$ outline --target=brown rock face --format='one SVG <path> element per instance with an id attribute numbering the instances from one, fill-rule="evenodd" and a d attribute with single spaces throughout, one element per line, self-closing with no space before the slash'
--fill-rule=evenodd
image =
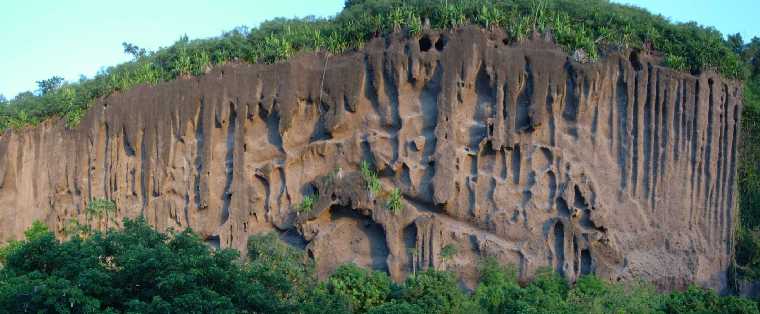
<path id="1" fill-rule="evenodd" d="M 59 120 L 18 132 L 6 132 L 0 140 L 0 240 L 18 237 L 35 218 L 45 221 L 60 234 L 69 218 L 85 219 L 83 210 L 91 198 L 110 198 L 118 204 L 118 217 L 143 216 L 159 229 L 192 227 L 212 244 L 244 250 L 248 235 L 276 229 L 289 242 L 304 246 L 315 259 L 322 277 L 345 261 L 385 271 L 398 281 L 413 271 L 433 267 L 456 271 L 470 287 L 477 277 L 477 259 L 487 255 L 517 266 L 525 279 L 541 266 L 553 267 L 571 280 L 590 271 L 610 280 L 647 279 L 664 288 L 677 288 L 693 282 L 722 289 L 732 250 L 737 133 L 741 104 L 741 85 L 712 74 L 693 76 L 663 68 L 644 55 L 613 54 L 594 64 L 578 64 L 554 46 L 539 40 L 515 46 L 504 45 L 502 33 L 465 27 L 452 33 L 429 33 L 418 41 L 397 37 L 373 40 L 363 50 L 339 56 L 307 54 L 276 65 L 231 64 L 215 68 L 202 77 L 142 87 L 98 101 L 78 128 L 68 131 Z M 358 169 L 364 159 L 377 168 L 383 189 L 370 194 Z M 397 186 L 402 194 L 403 209 L 397 214 L 386 207 L 391 190 Z M 298 214 L 296 208 L 306 195 L 320 195 L 312 211 Z M 457 253 L 442 259 L 440 249 L 451 244 Z"/>

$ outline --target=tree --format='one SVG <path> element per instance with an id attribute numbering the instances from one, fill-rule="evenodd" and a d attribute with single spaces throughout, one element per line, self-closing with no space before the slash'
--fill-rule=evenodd
<path id="1" fill-rule="evenodd" d="M 760 37 L 754 37 L 745 45 L 741 55 L 743 60 L 749 64 L 751 68 L 753 76 L 757 77 L 760 73 Z M 756 77 L 755 81 L 758 79 Z"/>
<path id="2" fill-rule="evenodd" d="M 326 290 L 329 294 L 346 300 L 349 305 L 350 310 L 355 313 L 364 313 L 372 308 L 386 303 L 389 299 L 392 288 L 392 284 L 390 279 L 385 273 L 364 269 L 359 267 L 354 264 L 347 264 L 339 267 L 333 275 L 323 284 L 321 288 Z"/>
<path id="3" fill-rule="evenodd" d="M 459 287 L 456 277 L 451 272 L 444 272 L 431 269 L 409 277 L 405 282 L 400 292 L 400 299 L 405 302 L 419 307 L 425 310 L 424 312 L 433 314 L 440 313 L 473 313 L 465 310 L 471 306 L 467 297 Z"/>
<path id="4" fill-rule="evenodd" d="M 0 267 L 5 263 L 7 257 L 11 254 L 17 249 L 21 247 L 27 241 L 32 241 L 41 237 L 49 233 L 50 232 L 46 225 L 39 220 L 35 220 L 32 224 L 24 233 L 25 237 L 25 241 L 21 241 L 15 240 L 10 241 L 4 245 L 0 246 Z"/>
<path id="5" fill-rule="evenodd" d="M 146 55 L 146 51 L 145 49 L 131 43 L 125 42 L 122 43 L 124 53 L 131 55 L 134 59 L 138 59 L 145 56 Z"/>
<path id="6" fill-rule="evenodd" d="M 743 39 L 740 33 L 735 33 L 737 34 L 730 34 L 727 36 L 727 40 L 726 42 L 728 46 L 734 53 L 739 54 L 742 52 L 744 45 Z"/>
<path id="7" fill-rule="evenodd" d="M 248 278 L 238 263 L 238 253 L 230 249 L 212 250 L 196 235 L 189 230 L 177 233 L 162 234 L 154 230 L 142 219 L 123 221 L 123 230 L 111 230 L 105 233 L 96 232 L 88 239 L 75 237 L 65 242 L 58 242 L 51 233 L 35 235 L 9 254 L 6 265 L 0 272 L 5 283 L 0 285 L 0 311 L 21 312 L 163 312 L 170 308 L 172 312 L 260 312 L 253 302 L 246 302 L 254 298 L 266 299 Z"/>
<path id="8" fill-rule="evenodd" d="M 366 2 L 366 0 L 346 0 L 344 3 L 344 9 L 350 8 L 350 7 L 362 4 Z"/>
<path id="9" fill-rule="evenodd" d="M 48 79 L 36 82 L 38 86 L 38 93 L 41 95 L 45 95 L 56 90 L 61 87 L 64 81 L 63 77 L 58 76 L 54 76 Z"/>

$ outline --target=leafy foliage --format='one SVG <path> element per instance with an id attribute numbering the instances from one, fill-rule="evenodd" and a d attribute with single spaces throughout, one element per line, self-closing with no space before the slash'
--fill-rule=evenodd
<path id="1" fill-rule="evenodd" d="M 386 208 L 391 211 L 395 214 L 400 214 L 403 209 L 403 204 L 401 201 L 402 196 L 399 188 L 394 188 L 390 193 L 386 202 Z"/>
<path id="2" fill-rule="evenodd" d="M 49 233 L 50 232 L 46 225 L 39 220 L 35 220 L 32 224 L 24 233 L 25 237 L 25 241 L 12 240 L 4 245 L 0 246 L 0 267 L 2 267 L 5 262 L 6 258 L 12 253 L 23 245 L 27 241 L 32 241 L 41 237 Z"/>
<path id="3" fill-rule="evenodd" d="M 0 114 L 0 128 L 18 128 L 36 124 L 52 116 L 63 117 L 69 127 L 76 126 L 95 99 L 128 90 L 140 84 L 153 84 L 191 75 L 203 75 L 210 67 L 231 62 L 254 62 L 271 63 L 283 61 L 301 51 L 323 51 L 336 54 L 348 49 L 358 48 L 371 38 L 402 30 L 411 37 L 419 36 L 427 24 L 436 29 L 450 29 L 469 24 L 478 24 L 487 28 L 502 28 L 508 32 L 510 41 L 522 41 L 534 32 L 550 32 L 559 44 L 577 55 L 586 56 L 580 61 L 593 61 L 608 49 L 630 48 L 655 50 L 665 55 L 665 65 L 696 73 L 713 69 L 730 78 L 746 78 L 747 68 L 742 61 L 750 51 L 738 51 L 739 36 L 725 40 L 717 30 L 694 23 L 675 24 L 639 8 L 611 3 L 605 0 L 496 0 L 490 1 L 456 0 L 443 1 L 429 0 L 348 0 L 343 11 L 331 18 L 276 18 L 251 29 L 240 27 L 214 38 L 191 40 L 184 36 L 171 46 L 150 52 L 131 43 L 122 43 L 124 52 L 134 57 L 132 61 L 104 69 L 94 77 L 76 82 L 64 82 L 59 76 L 39 82 L 39 93 L 21 93 L 1 107 Z"/>
<path id="4" fill-rule="evenodd" d="M 480 282 L 473 293 L 463 291 L 453 273 L 431 269 L 411 275 L 401 284 L 394 284 L 385 273 L 363 269 L 352 264 L 342 265 L 321 284 L 316 278 L 312 261 L 301 251 L 280 241 L 276 233 L 253 235 L 248 242 L 248 260 L 240 261 L 238 252 L 228 249 L 212 250 L 191 230 L 163 234 L 154 230 L 142 219 L 123 221 L 123 230 L 95 231 L 90 238 L 73 237 L 65 242 L 58 242 L 42 223 L 36 222 L 25 234 L 27 240 L 19 241 L 7 255 L 7 263 L 0 270 L 0 313 L 48 312 L 69 313 L 369 313 L 377 314 L 440 313 L 759 313 L 755 301 L 732 296 L 722 297 L 711 291 L 693 287 L 683 292 L 658 295 L 650 285 L 609 283 L 592 276 L 581 277 L 573 286 L 549 269 L 540 270 L 529 284 L 520 286 L 515 267 L 502 265 L 492 258 L 485 258 L 480 265 Z"/>
<path id="5" fill-rule="evenodd" d="M 308 195 L 304 196 L 301 202 L 297 205 L 297 209 L 299 213 L 308 213 L 312 211 L 314 206 L 318 200 L 318 195 L 314 194 L 315 195 Z"/>
<path id="6" fill-rule="evenodd" d="M 365 161 L 362 161 L 360 167 L 360 172 L 363 179 L 367 187 L 368 191 L 375 195 L 379 194 L 382 190 L 382 185 L 380 181 L 376 172 L 370 168 L 369 162 Z"/>
<path id="7" fill-rule="evenodd" d="M 325 290 L 327 294 L 345 299 L 347 302 L 351 311 L 355 313 L 364 313 L 372 308 L 386 303 L 389 299 L 393 285 L 390 279 L 385 273 L 372 271 L 361 268 L 353 264 L 347 264 L 339 267 L 321 286 L 321 289 Z"/>
<path id="8" fill-rule="evenodd" d="M 456 278 L 452 273 L 433 270 L 428 270 L 411 276 L 405 281 L 404 285 L 399 294 L 400 299 L 410 304 L 415 305 L 423 309 L 425 313 L 465 313 L 477 307 L 458 286 L 458 282 Z"/>
<path id="9" fill-rule="evenodd" d="M 453 256 L 457 254 L 457 247 L 453 244 L 447 244 L 441 249 L 440 256 L 445 259 L 449 259 L 453 257 Z"/>
<path id="10" fill-rule="evenodd" d="M 749 80 L 744 82 L 743 99 L 744 108 L 742 113 L 740 141 L 738 147 L 737 172 L 738 190 L 739 220 L 737 224 L 735 251 L 735 268 L 739 279 L 754 280 L 760 279 L 760 142 L 752 139 L 760 138 L 760 38 L 753 38 L 749 43 L 743 44 L 740 34 L 729 36 L 729 42 L 732 49 L 740 55 L 743 62 L 749 66 L 752 71 Z"/>

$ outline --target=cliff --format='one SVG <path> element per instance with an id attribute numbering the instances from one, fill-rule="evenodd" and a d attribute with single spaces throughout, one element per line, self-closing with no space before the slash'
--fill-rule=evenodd
<path id="1" fill-rule="evenodd" d="M 323 276 L 345 261 L 388 272 L 396 281 L 421 268 L 445 268 L 460 274 L 468 286 L 475 282 L 478 257 L 489 256 L 517 266 L 523 279 L 542 266 L 552 267 L 571 280 L 590 271 L 610 280 L 646 279 L 663 288 L 680 288 L 691 282 L 724 289 L 733 246 L 737 133 L 741 109 L 741 85 L 714 74 L 691 75 L 660 67 L 654 58 L 634 52 L 614 53 L 593 64 L 579 64 L 554 45 L 539 39 L 506 46 L 503 33 L 464 27 L 453 32 L 431 33 L 410 41 L 398 35 L 370 42 L 362 50 L 341 55 L 303 54 L 279 65 L 229 64 L 214 68 L 205 75 L 135 89 L 99 100 L 76 129 L 66 129 L 63 122 L 54 120 L 20 131 L 7 131 L 0 140 L 0 240 L 16 239 L 35 218 L 44 221 L 60 235 L 71 217 L 84 221 L 84 208 L 92 198 L 111 198 L 118 206 L 117 219 L 142 215 L 158 229 L 190 227 L 214 245 L 244 250 L 249 234 L 275 230 L 287 241 L 306 248 Z M 376 167 L 383 187 L 379 193 L 369 193 L 358 169 L 363 160 Z M 403 208 L 398 214 L 386 208 L 391 189 L 400 188 Z M 307 195 L 318 195 L 312 211 L 298 213 L 297 206 Z M 440 250 L 450 244 L 457 249 L 451 257 L 441 257 Z"/>

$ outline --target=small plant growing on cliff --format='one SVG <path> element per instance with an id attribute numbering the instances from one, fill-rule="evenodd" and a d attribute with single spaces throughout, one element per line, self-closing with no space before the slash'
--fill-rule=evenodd
<path id="1" fill-rule="evenodd" d="M 412 12 L 409 12 L 407 18 L 407 29 L 409 36 L 414 37 L 415 37 L 419 36 L 422 32 L 422 28 L 423 28 L 422 24 L 421 19 L 419 16 Z"/>
<path id="2" fill-rule="evenodd" d="M 100 227 L 102 227 L 101 220 L 105 219 L 106 226 L 104 227 L 108 228 L 110 222 L 117 224 L 115 215 L 117 208 L 115 202 L 109 199 L 101 198 L 93 198 L 90 202 L 85 209 L 85 214 L 88 222 L 90 222 L 94 219 L 96 219 Z"/>
<path id="3" fill-rule="evenodd" d="M 684 57 L 677 55 L 671 54 L 667 54 L 665 57 L 664 61 L 665 65 L 672 68 L 680 71 L 684 71 L 688 69 L 688 65 L 686 64 L 686 60 Z"/>
<path id="4" fill-rule="evenodd" d="M 387 209 L 391 211 L 395 214 L 400 214 L 403 208 L 403 205 L 401 201 L 401 193 L 399 188 L 394 188 L 390 193 L 387 201 L 385 205 Z"/>
<path id="5" fill-rule="evenodd" d="M 314 194 L 315 195 L 310 195 L 304 196 L 303 200 L 297 206 L 297 211 L 300 213 L 308 213 L 312 211 L 318 199 L 318 195 Z"/>
<path id="6" fill-rule="evenodd" d="M 376 195 L 381 192 L 382 186 L 380 182 L 376 172 L 370 168 L 368 161 L 362 161 L 360 167 L 361 175 L 368 189 L 372 195 Z"/>
<path id="7" fill-rule="evenodd" d="M 90 226 L 85 224 L 81 224 L 76 218 L 71 218 L 67 221 L 66 221 L 63 227 L 63 234 L 67 237 L 77 236 L 83 239 L 87 239 L 93 234 L 93 230 Z"/>
<path id="8" fill-rule="evenodd" d="M 445 245 L 441 250 L 439 255 L 440 255 L 442 262 L 443 269 L 446 269 L 446 263 L 452 259 L 458 252 L 458 251 L 457 247 L 453 244 L 449 244 Z"/>

